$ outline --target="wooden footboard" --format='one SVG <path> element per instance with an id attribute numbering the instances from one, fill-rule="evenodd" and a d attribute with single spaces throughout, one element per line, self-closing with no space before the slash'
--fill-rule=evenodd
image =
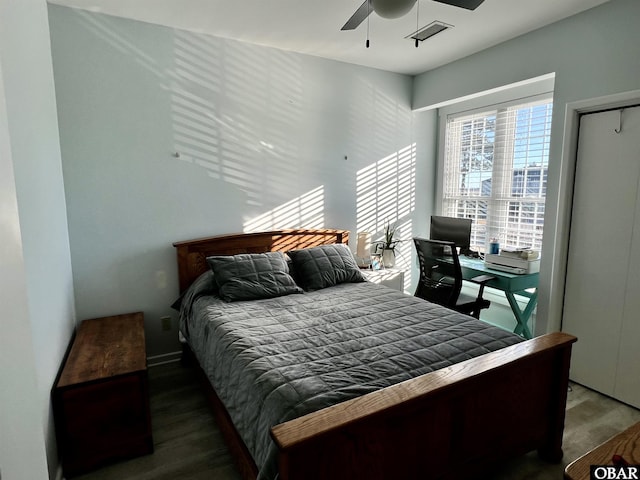
<path id="1" fill-rule="evenodd" d="M 449 479 L 472 478 L 507 459 L 537 449 L 542 457 L 553 462 L 562 459 L 562 442 L 571 348 L 576 338 L 564 333 L 553 333 L 440 370 L 272 427 L 272 436 L 280 450 L 279 464 L 280 480 L 346 479 Z"/>

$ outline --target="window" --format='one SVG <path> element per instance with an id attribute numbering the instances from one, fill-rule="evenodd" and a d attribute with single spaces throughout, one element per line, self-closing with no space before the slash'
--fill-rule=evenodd
<path id="1" fill-rule="evenodd" d="M 498 239 L 503 247 L 541 249 L 543 232 L 552 110 L 552 100 L 548 97 L 537 101 L 488 109 L 474 113 L 447 115 L 445 131 L 445 143 L 442 194 L 442 214 L 446 216 L 471 218 L 473 222 L 471 244 L 484 249 L 492 238 Z"/>

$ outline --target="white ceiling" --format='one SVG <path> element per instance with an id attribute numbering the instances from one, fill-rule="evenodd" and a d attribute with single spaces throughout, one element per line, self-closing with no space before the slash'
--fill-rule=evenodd
<path id="1" fill-rule="evenodd" d="M 405 74 L 418 74 L 437 67 L 611 0 L 487 0 L 474 11 L 470 11 L 429 0 L 419 0 L 419 27 L 437 20 L 454 26 L 415 47 L 413 41 L 404 38 L 416 30 L 416 7 L 403 18 L 392 20 L 384 19 L 373 13 L 370 17 L 369 30 L 370 48 L 366 49 L 367 20 L 354 31 L 340 31 L 341 27 L 364 0 L 101 0 L 48 0 L 53 3 L 126 18 L 243 41 Z"/>

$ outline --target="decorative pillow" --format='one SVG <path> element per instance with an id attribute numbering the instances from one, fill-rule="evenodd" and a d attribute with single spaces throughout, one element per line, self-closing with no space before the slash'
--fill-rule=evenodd
<path id="1" fill-rule="evenodd" d="M 293 264 L 298 282 L 305 290 L 317 290 L 342 283 L 355 282 L 361 282 L 365 280 L 350 249 L 344 244 L 332 244 L 287 252 Z"/>
<path id="2" fill-rule="evenodd" d="M 302 293 L 302 289 L 298 287 L 293 279 L 289 274 L 289 270 L 284 255 L 280 252 L 268 252 L 260 254 L 241 254 L 230 256 L 218 256 L 208 257 L 207 261 L 214 274 L 214 278 L 219 290 L 219 296 L 224 300 L 229 302 L 243 300 L 270 298 L 296 293 Z"/>

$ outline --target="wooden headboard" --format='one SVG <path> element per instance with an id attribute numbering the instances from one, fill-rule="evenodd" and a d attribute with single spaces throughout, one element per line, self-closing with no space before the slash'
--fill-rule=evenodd
<path id="1" fill-rule="evenodd" d="M 180 293 L 186 290 L 196 278 L 208 269 L 206 257 L 214 255 L 230 255 L 242 253 L 262 253 L 270 251 L 286 251 L 328 244 L 341 243 L 348 243 L 349 232 L 345 230 L 327 229 L 297 229 L 263 232 L 230 234 L 177 242 L 173 244 L 177 251 L 179 282 Z"/>

